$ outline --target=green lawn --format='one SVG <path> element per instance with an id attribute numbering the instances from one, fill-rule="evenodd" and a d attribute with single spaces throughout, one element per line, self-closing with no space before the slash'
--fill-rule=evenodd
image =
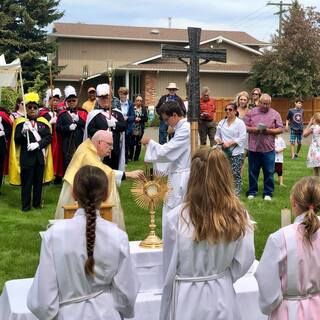
<path id="1" fill-rule="evenodd" d="M 2 288 L 5 281 L 13 279 L 32 277 L 36 269 L 39 255 L 40 241 L 39 231 L 47 229 L 48 219 L 52 219 L 60 190 L 60 186 L 51 185 L 45 187 L 44 194 L 45 203 L 43 210 L 34 210 L 27 214 L 20 212 L 20 188 L 7 185 L 2 186 L 2 194 L 0 197 L 0 288 Z M 242 199 L 252 217 L 257 223 L 255 234 L 256 256 L 260 257 L 268 235 L 278 229 L 280 225 L 280 211 L 282 208 L 289 207 L 289 194 L 292 184 L 301 177 L 307 175 L 311 175 L 311 170 L 306 168 L 306 155 L 308 147 L 303 145 L 301 156 L 295 160 L 289 160 L 289 149 L 285 153 L 284 176 L 284 182 L 287 186 L 286 188 L 276 185 L 273 201 L 269 202 L 263 201 L 260 194 L 256 199 L 248 201 L 245 196 L 245 192 L 247 189 L 247 171 L 245 167 L 243 191 Z M 125 180 L 120 189 L 120 194 L 124 211 L 127 230 L 130 240 L 140 240 L 147 235 L 148 227 L 149 217 L 147 212 L 137 207 L 130 192 L 131 182 Z M 128 170 L 139 168 L 144 168 L 144 163 L 142 161 L 135 163 L 129 163 Z M 161 226 L 160 214 L 157 214 L 158 234 L 161 235 Z M 157 213 L 161 212 L 158 208 Z"/>

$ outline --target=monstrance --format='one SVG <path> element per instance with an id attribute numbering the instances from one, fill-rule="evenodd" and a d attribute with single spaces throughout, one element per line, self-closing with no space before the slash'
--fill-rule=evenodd
<path id="1" fill-rule="evenodd" d="M 144 178 L 139 179 L 134 182 L 131 191 L 135 199 L 136 204 L 140 207 L 144 209 L 149 209 L 150 218 L 149 231 L 149 235 L 144 240 L 140 242 L 139 246 L 146 248 L 162 248 L 162 240 L 156 235 L 155 212 L 156 207 L 163 201 L 166 195 L 168 190 L 167 181 L 166 177 L 160 173 L 155 171 L 155 173 L 152 168 L 149 170 L 145 170 L 147 171 Z"/>

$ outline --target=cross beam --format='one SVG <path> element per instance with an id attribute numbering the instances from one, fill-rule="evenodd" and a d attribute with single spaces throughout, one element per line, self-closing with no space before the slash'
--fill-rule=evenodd
<path id="1" fill-rule="evenodd" d="M 184 58 L 190 59 L 187 65 L 187 72 L 188 86 L 187 90 L 188 98 L 188 119 L 191 123 L 191 149 L 193 154 L 197 148 L 198 144 L 198 122 L 199 116 L 200 94 L 199 63 L 199 59 L 205 60 L 204 63 L 211 61 L 226 62 L 226 49 L 218 49 L 200 48 L 201 28 L 193 28 L 189 27 L 188 29 L 189 47 L 182 47 L 170 45 L 162 45 L 161 48 L 162 57 L 177 58 L 181 60 Z"/>

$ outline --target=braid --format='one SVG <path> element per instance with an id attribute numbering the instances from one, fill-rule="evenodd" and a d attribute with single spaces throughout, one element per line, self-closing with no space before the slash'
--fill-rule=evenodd
<path id="1" fill-rule="evenodd" d="M 87 275 L 94 275 L 94 270 L 93 272 L 94 264 L 94 249 L 96 234 L 95 235 L 96 223 L 96 209 L 94 204 L 89 201 L 85 204 L 86 220 L 86 239 L 87 253 L 88 257 L 85 263 L 85 271 Z"/>
<path id="2" fill-rule="evenodd" d="M 86 214 L 86 245 L 87 257 L 84 268 L 86 275 L 94 276 L 94 251 L 96 236 L 96 223 L 97 215 L 96 211 L 100 209 L 101 203 L 107 199 L 108 195 L 108 180 L 106 175 L 102 169 L 92 166 L 83 166 L 75 175 L 73 186 L 73 191 L 75 198 L 78 202 L 80 207 L 84 209 Z"/>

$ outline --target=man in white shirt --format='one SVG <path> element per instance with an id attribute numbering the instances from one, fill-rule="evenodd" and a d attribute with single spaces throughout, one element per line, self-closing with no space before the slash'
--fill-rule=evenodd
<path id="1" fill-rule="evenodd" d="M 191 156 L 190 137 L 190 125 L 184 117 L 183 113 L 177 101 L 168 101 L 161 106 L 159 112 L 161 115 L 164 122 L 175 129 L 175 133 L 172 139 L 168 142 L 162 145 L 156 142 L 149 137 L 143 136 L 141 143 L 146 146 L 145 162 L 150 162 L 154 163 L 154 169 L 165 173 L 168 175 L 169 185 L 170 189 L 167 198 L 164 203 L 162 214 L 162 225 L 164 244 L 166 246 L 166 236 L 164 233 L 168 212 L 183 202 L 184 197 L 189 176 Z M 167 265 L 169 261 L 164 255 L 164 272 L 166 272 Z"/>

